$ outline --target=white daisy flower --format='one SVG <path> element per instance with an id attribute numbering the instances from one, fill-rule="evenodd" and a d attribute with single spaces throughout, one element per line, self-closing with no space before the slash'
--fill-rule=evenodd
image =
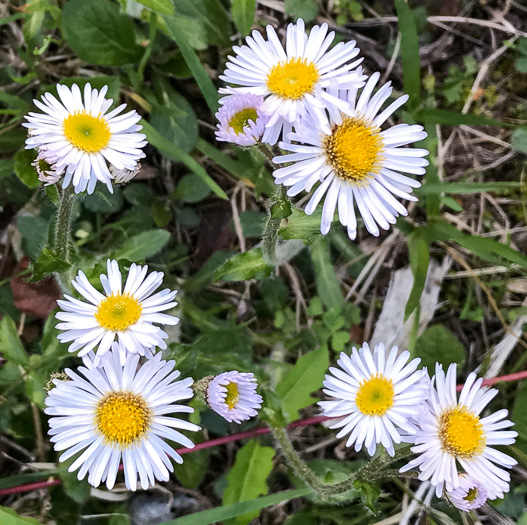
<path id="1" fill-rule="evenodd" d="M 36 159 L 31 165 L 35 168 L 39 180 L 44 183 L 45 186 L 56 184 L 62 177 L 64 173 L 64 168 L 60 169 L 56 169 L 56 163 L 58 159 L 44 150 L 40 150 Z"/>
<path id="2" fill-rule="evenodd" d="M 497 494 L 507 492 L 509 488 L 510 474 L 503 468 L 512 468 L 517 462 L 513 458 L 493 448 L 494 445 L 509 445 L 514 443 L 518 432 L 502 430 L 513 426 L 512 422 L 504 419 L 508 416 L 508 410 L 501 410 L 486 417 L 479 416 L 487 405 L 499 392 L 495 389 L 486 389 L 481 387 L 482 379 L 478 379 L 475 373 L 469 374 L 458 399 L 456 392 L 456 364 L 451 364 L 445 376 L 441 365 L 436 364 L 435 386 L 429 390 L 425 409 L 420 415 L 420 429 L 414 437 L 415 446 L 411 450 L 419 456 L 402 468 L 401 473 L 418 467 L 420 471 L 419 480 L 429 480 L 436 488 L 436 496 L 441 496 L 444 486 L 449 492 L 461 486 L 457 463 L 470 476 L 486 486 L 493 486 Z"/>
<path id="3" fill-rule="evenodd" d="M 296 132 L 287 134 L 288 140 L 280 143 L 280 148 L 292 152 L 272 159 L 277 164 L 294 163 L 274 171 L 275 182 L 289 187 L 288 196 L 294 196 L 303 191 L 310 192 L 316 183 L 321 182 L 305 208 L 307 214 L 311 215 L 325 196 L 322 214 L 321 231 L 324 236 L 329 232 L 336 208 L 341 224 L 347 227 L 349 239 L 356 239 L 357 229 L 356 205 L 368 231 L 375 236 L 379 236 L 379 227 L 387 231 L 399 215 L 407 216 L 407 210 L 394 196 L 413 201 L 418 200 L 411 193 L 420 183 L 400 173 L 423 175 L 428 162 L 424 157 L 429 153 L 426 149 L 401 147 L 426 138 L 427 134 L 420 125 L 399 124 L 381 132 L 381 125 L 409 98 L 405 94 L 379 113 L 380 109 L 393 92 L 389 82 L 371 96 L 380 75 L 376 73 L 370 77 L 359 98 L 355 89 L 330 91 L 351 105 L 345 114 L 337 107 L 329 107 L 324 121 L 305 120 L 296 128 Z"/>
<path id="4" fill-rule="evenodd" d="M 111 491 L 115 483 L 121 459 L 123 463 L 125 483 L 129 490 L 136 491 L 138 478 L 143 490 L 155 484 L 155 480 L 168 481 L 170 472 L 174 471 L 170 456 L 176 463 L 183 463 L 182 457 L 164 440 L 170 440 L 189 448 L 195 447 L 193 442 L 175 428 L 194 432 L 200 430 L 199 426 L 175 417 L 166 415 L 178 413 L 193 413 L 194 409 L 176 402 L 193 397 L 192 378 L 175 381 L 181 373 L 174 369 L 174 361 L 163 361 L 159 353 L 139 367 L 139 355 L 129 357 L 124 365 L 120 363 L 118 350 L 114 344 L 114 349 L 105 355 L 100 368 L 79 367 L 78 371 L 84 377 L 69 369 L 65 371 L 71 380 L 65 381 L 54 379 L 55 387 L 47 395 L 45 413 L 51 416 L 49 421 L 51 440 L 56 451 L 65 451 L 58 460 L 64 461 L 82 452 L 71 465 L 68 470 L 72 472 L 80 468 L 77 479 L 81 480 L 89 473 L 88 482 L 96 487 L 103 481 Z"/>
<path id="5" fill-rule="evenodd" d="M 42 102 L 34 100 L 35 105 L 45 114 L 30 112 L 26 118 L 29 122 L 22 124 L 29 129 L 29 136 L 26 142 L 26 149 L 37 148 L 44 149 L 57 159 L 55 164 L 57 170 L 65 169 L 63 188 L 73 184 L 76 194 L 87 189 L 88 193 L 93 193 L 97 180 L 106 184 L 110 192 L 113 191 L 111 182 L 113 177 L 107 165 L 111 165 L 118 169 L 134 170 L 139 159 L 145 156 L 141 148 L 147 144 L 144 134 L 137 132 L 143 128 L 137 124 L 141 117 L 135 110 L 124 114 L 120 114 L 126 107 L 126 103 L 107 113 L 114 100 L 104 98 L 109 87 L 105 86 L 99 91 L 86 83 L 83 97 L 80 89 L 75 83 L 71 89 L 64 85 L 56 85 L 60 101 L 48 92 L 43 95 Z"/>
<path id="6" fill-rule="evenodd" d="M 219 102 L 222 104 L 215 116 L 219 122 L 215 134 L 218 141 L 232 142 L 241 146 L 253 146 L 262 138 L 268 118 L 262 111 L 263 97 L 252 94 L 241 94 L 222 98 Z"/>
<path id="7" fill-rule="evenodd" d="M 132 264 L 123 291 L 121 274 L 117 261 L 108 259 L 107 264 L 107 275 L 101 274 L 100 281 L 105 293 L 101 293 L 91 285 L 84 273 L 81 270 L 71 284 L 88 302 L 84 302 L 64 294 L 65 299 L 57 301 L 62 310 L 56 314 L 56 318 L 64 322 L 57 324 L 57 329 L 66 331 L 57 336 L 61 342 L 73 342 L 69 347 L 70 353 L 79 350 L 79 356 L 83 356 L 97 348 L 95 359 L 95 367 L 116 339 L 123 364 L 128 352 L 150 356 L 157 346 L 165 350 L 167 334 L 153 323 L 174 325 L 179 322 L 179 318 L 162 313 L 178 304 L 173 300 L 177 292 L 166 289 L 154 294 L 152 293 L 161 286 L 164 276 L 163 272 L 152 272 L 147 276 L 148 267 Z"/>
<path id="8" fill-rule="evenodd" d="M 332 424 L 329 428 L 342 428 L 336 436 L 340 438 L 349 434 L 346 444 L 349 448 L 354 442 L 356 452 L 365 446 L 370 455 L 374 455 L 377 445 L 382 444 L 390 455 L 394 456 L 394 443 L 401 443 L 403 435 L 416 434 L 417 428 L 411 418 L 418 414 L 426 386 L 422 380 L 423 372 L 416 370 L 421 359 L 414 359 L 408 363 L 410 352 L 404 351 L 399 355 L 396 345 L 388 353 L 382 343 L 376 345 L 372 354 L 369 344 L 365 343 L 360 349 L 353 348 L 351 357 L 342 352 L 337 363 L 340 368 L 331 367 L 325 378 L 323 392 L 337 400 L 319 402 L 325 416 L 343 418 Z"/>
<path id="9" fill-rule="evenodd" d="M 489 500 L 494 499 L 499 496 L 491 485 L 486 486 L 482 483 L 466 474 L 460 474 L 459 478 L 460 486 L 446 492 L 446 496 L 453 505 L 459 509 L 467 512 L 481 507 Z M 500 497 L 504 497 L 502 493 Z"/>
<path id="10" fill-rule="evenodd" d="M 230 422 L 240 423 L 257 415 L 263 401 L 263 398 L 256 392 L 257 386 L 257 381 L 253 373 L 243 373 L 236 371 L 231 371 L 217 375 L 211 379 L 207 386 L 206 395 L 206 401 L 209 407 Z"/>
<path id="11" fill-rule="evenodd" d="M 289 24 L 287 28 L 285 51 L 272 25 L 267 26 L 267 42 L 257 30 L 246 38 L 246 45 L 233 47 L 236 56 L 230 56 L 226 66 L 225 74 L 219 77 L 227 83 L 242 87 L 221 88 L 218 92 L 226 94 L 253 93 L 267 98 L 260 109 L 270 117 L 262 141 L 272 144 L 276 143 L 283 127 L 285 133 L 291 130 L 291 126 L 308 114 L 318 116 L 322 108 L 329 104 L 345 106 L 339 99 L 326 91 L 331 84 L 343 87 L 361 87 L 365 79 L 358 71 L 352 71 L 363 59 L 351 62 L 359 53 L 354 41 L 339 43 L 329 50 L 335 36 L 334 32 L 328 33 L 328 25 L 314 26 L 307 37 L 303 20 L 299 18 L 296 24 Z"/>

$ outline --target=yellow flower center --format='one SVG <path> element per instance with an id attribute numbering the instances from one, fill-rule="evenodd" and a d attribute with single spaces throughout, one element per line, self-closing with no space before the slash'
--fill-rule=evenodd
<path id="1" fill-rule="evenodd" d="M 245 127 L 249 125 L 249 121 L 253 121 L 255 123 L 258 117 L 257 111 L 253 108 L 245 108 L 235 114 L 233 118 L 229 121 L 229 126 L 234 129 L 235 133 L 239 135 L 239 134 L 243 133 Z"/>
<path id="2" fill-rule="evenodd" d="M 144 435 L 149 427 L 151 416 L 150 411 L 145 401 L 140 395 L 128 392 L 112 392 L 103 398 L 97 406 L 96 413 L 96 424 L 99 431 L 105 438 L 107 443 L 117 443 L 121 445 L 128 445 L 134 443 Z"/>
<path id="3" fill-rule="evenodd" d="M 470 503 L 474 501 L 478 495 L 477 489 L 474 487 L 468 491 L 466 495 L 463 499 L 468 502 Z"/>
<path id="4" fill-rule="evenodd" d="M 231 410 L 235 407 L 239 400 L 239 391 L 237 383 L 233 382 L 229 382 L 225 387 L 227 390 L 227 394 L 225 400 L 225 402 L 230 410 Z"/>
<path id="5" fill-rule="evenodd" d="M 317 67 L 312 63 L 307 63 L 306 59 L 293 58 L 276 65 L 271 69 L 267 77 L 267 86 L 271 92 L 284 98 L 296 100 L 302 97 L 307 93 L 312 93 L 315 85 L 320 76 Z"/>
<path id="6" fill-rule="evenodd" d="M 478 416 L 468 410 L 467 407 L 461 405 L 443 412 L 439 419 L 439 438 L 441 442 L 442 449 L 453 456 L 460 458 L 470 458 L 483 452 L 486 442 L 486 438 L 483 427 Z"/>
<path id="7" fill-rule="evenodd" d="M 124 331 L 130 326 L 138 322 L 142 312 L 142 307 L 139 301 L 133 297 L 127 294 L 116 294 L 108 297 L 101 301 L 95 314 L 95 317 L 101 327 L 113 331 Z"/>
<path id="8" fill-rule="evenodd" d="M 394 393 L 392 381 L 387 379 L 381 374 L 378 374 L 361 383 L 356 396 L 356 404 L 358 408 L 363 414 L 371 416 L 382 416 L 393 406 L 394 400 Z"/>
<path id="9" fill-rule="evenodd" d="M 64 120 L 64 134 L 69 142 L 78 149 L 88 153 L 94 153 L 104 149 L 110 140 L 111 136 L 109 127 L 105 119 L 101 116 L 95 117 L 84 111 L 71 114 Z"/>
<path id="10" fill-rule="evenodd" d="M 382 157 L 383 145 L 382 138 L 380 134 L 380 128 L 376 126 L 368 119 L 360 117 L 344 117 L 341 124 L 333 127 L 332 134 L 325 139 L 323 145 L 328 163 L 332 166 L 337 176 L 344 180 L 359 183 L 364 183 L 375 174 L 379 173 L 382 166 L 383 156 Z"/>

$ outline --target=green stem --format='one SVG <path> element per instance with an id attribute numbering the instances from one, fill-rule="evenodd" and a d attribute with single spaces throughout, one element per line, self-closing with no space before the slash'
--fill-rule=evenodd
<path id="1" fill-rule="evenodd" d="M 75 197 L 72 185 L 62 191 L 57 216 L 54 235 L 53 250 L 60 258 L 67 262 L 70 262 L 71 248 L 71 233 L 70 229 L 71 225 L 71 215 L 72 207 Z"/>
<path id="2" fill-rule="evenodd" d="M 291 206 L 286 194 L 287 190 L 285 186 L 280 186 L 280 187 L 271 201 L 270 214 L 266 224 L 263 236 L 263 256 L 265 261 L 273 265 L 277 265 L 276 249 L 279 231 L 282 219 L 288 217 L 291 213 Z"/>
<path id="3" fill-rule="evenodd" d="M 333 484 L 325 484 L 319 478 L 300 457 L 294 448 L 286 433 L 285 429 L 281 427 L 271 426 L 273 434 L 289 464 L 299 478 L 307 485 L 317 492 L 322 499 L 327 500 L 333 497 L 338 496 L 350 491 L 354 488 L 355 481 L 360 480 L 365 482 L 369 482 L 383 478 L 398 477 L 416 477 L 415 473 L 411 473 L 400 474 L 397 469 L 387 469 L 388 466 L 395 461 L 407 457 L 412 454 L 411 447 L 413 445 L 406 446 L 396 451 L 395 455 L 391 457 L 385 454 L 380 455 L 357 472 L 344 481 Z"/>
<path id="4" fill-rule="evenodd" d="M 271 164 L 273 163 L 273 159 L 275 156 L 270 148 L 266 145 L 260 142 L 257 142 L 256 145 L 259 150 L 267 159 Z"/>
<path id="5" fill-rule="evenodd" d="M 284 428 L 272 426 L 271 428 L 274 436 L 290 465 L 299 478 L 303 480 L 305 484 L 312 488 L 314 491 L 319 492 L 325 487 L 318 477 L 299 456 L 288 437 Z"/>

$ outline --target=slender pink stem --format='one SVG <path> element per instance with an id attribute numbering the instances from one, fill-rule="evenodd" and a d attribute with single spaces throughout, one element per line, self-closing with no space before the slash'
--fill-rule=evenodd
<path id="1" fill-rule="evenodd" d="M 268 434 L 272 431 L 267 426 L 254 429 L 207 441 L 197 444 L 192 448 L 183 448 L 176 450 L 180 454 L 185 454 L 226 444 L 238 440 L 251 438 L 260 435 Z M 0 489 L 0 496 L 47 488 L 61 484 L 60 478 L 51 478 L 53 479 L 2 489 Z M 501 382 L 512 382 L 527 378 L 527 370 L 522 372 L 485 379 L 482 384 L 486 386 L 492 385 Z M 317 416 L 313 417 L 297 420 L 289 424 L 287 428 L 291 429 L 318 424 L 333 418 L 322 416 Z M 464 387 L 462 383 L 455 388 L 459 391 Z"/>

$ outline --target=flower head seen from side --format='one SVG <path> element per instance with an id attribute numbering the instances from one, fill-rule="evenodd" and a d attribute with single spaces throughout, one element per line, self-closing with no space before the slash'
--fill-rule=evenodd
<path id="1" fill-rule="evenodd" d="M 75 84 L 70 88 L 65 85 L 57 84 L 58 99 L 47 91 L 42 97 L 42 102 L 35 100 L 35 104 L 43 113 L 30 112 L 26 118 L 28 122 L 23 124 L 29 131 L 29 136 L 26 141 L 26 149 L 38 148 L 53 156 L 56 170 L 65 170 L 63 185 L 64 189 L 72 184 L 76 193 L 87 190 L 91 194 L 99 180 L 112 192 L 112 175 L 108 166 L 113 166 L 117 169 L 134 170 L 138 160 L 145 156 L 141 148 L 146 145 L 145 135 L 137 132 L 143 128 L 138 123 L 141 117 L 135 110 L 122 114 L 127 104 L 123 104 L 108 113 L 113 101 L 105 98 L 108 88 L 104 87 L 100 90 L 94 89 L 87 83 L 82 94 L 80 88 Z"/>
<path id="2" fill-rule="evenodd" d="M 165 274 L 161 272 L 152 272 L 147 276 L 148 267 L 131 264 L 123 290 L 122 277 L 117 261 L 108 259 L 107 264 L 107 275 L 101 274 L 100 279 L 104 293 L 99 292 L 88 280 L 81 270 L 71 284 L 88 303 L 66 295 L 64 300 L 57 301 L 61 309 L 55 316 L 61 321 L 56 328 L 65 331 L 57 336 L 61 342 L 71 342 L 69 352 L 79 351 L 79 356 L 83 356 L 98 348 L 93 365 L 98 366 L 101 358 L 110 348 L 115 340 L 123 363 L 128 352 L 150 356 L 155 347 L 166 348 L 165 339 L 169 336 L 153 323 L 173 325 L 178 324 L 179 318 L 162 313 L 178 304 L 174 300 L 177 292 L 167 289 L 154 293 L 161 285 Z"/>
<path id="3" fill-rule="evenodd" d="M 517 435 L 516 431 L 504 430 L 514 425 L 511 421 L 505 419 L 508 415 L 508 410 L 500 410 L 485 417 L 481 416 L 482 411 L 497 394 L 498 390 L 482 388 L 482 378 L 478 379 L 475 373 L 469 374 L 458 399 L 456 392 L 456 364 L 450 365 L 446 374 L 438 363 L 435 375 L 435 387 L 430 390 L 424 410 L 420 416 L 420 428 L 414 439 L 415 446 L 411 449 L 418 457 L 411 461 L 400 470 L 404 472 L 417 467 L 420 471 L 419 480 L 430 480 L 436 491 L 436 496 L 440 497 L 445 487 L 448 493 L 461 486 L 461 482 L 458 465 L 472 478 L 485 485 L 494 487 L 496 495 L 500 497 L 509 490 L 510 475 L 504 468 L 512 468 L 516 463 L 515 459 L 491 447 L 495 445 L 509 445 L 514 443 Z"/>
<path id="4" fill-rule="evenodd" d="M 405 206 L 398 201 L 396 197 L 412 201 L 418 200 L 410 192 L 421 184 L 404 174 L 423 175 L 428 162 L 424 157 L 429 153 L 426 149 L 401 147 L 426 138 L 427 134 L 420 125 L 400 124 L 382 131 L 381 126 L 409 98 L 404 94 L 379 113 L 382 107 L 393 92 L 389 82 L 372 95 L 380 74 L 375 72 L 369 79 L 358 98 L 356 89 L 334 91 L 335 95 L 348 102 L 350 106 L 346 113 L 335 107 L 329 107 L 324 121 L 305 120 L 286 140 L 278 145 L 291 153 L 274 158 L 276 164 L 293 163 L 274 171 L 275 182 L 289 187 L 288 196 L 295 196 L 304 191 L 310 192 L 316 183 L 320 183 L 305 208 L 305 212 L 311 215 L 325 196 L 322 212 L 321 231 L 324 235 L 328 233 L 336 210 L 341 224 L 346 227 L 349 238 L 355 240 L 357 233 L 356 206 L 368 231 L 378 237 L 381 228 L 387 231 L 399 215 L 408 215 Z"/>
<path id="5" fill-rule="evenodd" d="M 110 491 L 115 484 L 119 466 L 122 460 L 126 485 L 129 490 L 136 491 L 138 479 L 143 490 L 155 484 L 155 480 L 167 481 L 173 468 L 170 458 L 179 463 L 183 462 L 182 458 L 165 440 L 170 440 L 189 448 L 195 447 L 193 442 L 178 430 L 194 432 L 200 430 L 199 426 L 173 416 L 177 413 L 193 413 L 193 408 L 176 403 L 193 396 L 191 377 L 176 382 L 181 373 L 174 369 L 174 361 L 163 361 L 159 353 L 139 367 L 139 355 L 127 359 L 124 365 L 120 364 L 119 353 L 114 345 L 113 349 L 105 355 L 100 368 L 80 366 L 77 373 L 67 368 L 68 381 L 54 380 L 55 387 L 47 395 L 45 413 L 50 416 L 49 423 L 51 440 L 56 451 L 64 451 L 58 461 L 64 461 L 80 453 L 69 468 L 70 473 L 79 469 L 78 479 L 82 480 L 89 473 L 88 482 L 95 487 L 104 481 Z"/>
<path id="6" fill-rule="evenodd" d="M 131 170 L 127 169 L 117 169 L 110 165 L 110 171 L 114 178 L 114 182 L 118 184 L 125 184 L 129 182 L 134 179 L 141 169 L 142 165 L 138 162 L 135 168 Z"/>
<path id="7" fill-rule="evenodd" d="M 230 371 L 218 375 L 212 378 L 208 383 L 205 395 L 206 401 L 209 407 L 229 422 L 233 422 L 240 423 L 257 415 L 263 401 L 262 397 L 256 392 L 257 386 L 257 381 L 253 373 L 243 373 L 236 371 Z"/>
<path id="8" fill-rule="evenodd" d="M 466 512 L 482 507 L 489 499 L 495 499 L 497 495 L 491 486 L 486 486 L 479 481 L 466 474 L 460 474 L 459 479 L 460 483 L 458 487 L 446 492 L 447 499 L 457 508 Z"/>
<path id="9" fill-rule="evenodd" d="M 36 170 L 39 180 L 44 183 L 45 186 L 53 185 L 60 181 L 64 173 L 64 168 L 58 170 L 56 167 L 57 158 L 51 155 L 44 150 L 41 150 L 32 165 Z"/>
<path id="10" fill-rule="evenodd" d="M 329 426 L 332 428 L 341 428 L 336 438 L 348 436 L 346 447 L 355 444 L 356 452 L 365 447 L 370 455 L 374 454 L 378 444 L 382 444 L 390 455 L 394 456 L 394 444 L 402 443 L 402 434 L 415 434 L 418 428 L 410 419 L 418 414 L 427 385 L 422 380 L 422 371 L 417 371 L 420 360 L 416 359 L 408 362 L 410 354 L 407 350 L 399 354 L 395 345 L 388 353 L 382 343 L 376 345 L 373 352 L 365 342 L 360 349 L 353 348 L 351 356 L 341 353 L 337 363 L 339 367 L 331 367 L 325 378 L 323 391 L 336 400 L 318 402 L 325 416 L 342 418 Z"/>
<path id="11" fill-rule="evenodd" d="M 253 146 L 262 138 L 268 118 L 261 110 L 264 97 L 251 94 L 240 94 L 226 97 L 220 100 L 221 106 L 215 116 L 219 122 L 217 127 L 216 138 L 219 141 L 230 142 L 242 146 Z"/>
<path id="12" fill-rule="evenodd" d="M 303 20 L 299 19 L 295 24 L 289 24 L 287 28 L 285 50 L 280 42 L 274 28 L 269 25 L 266 29 L 268 40 L 264 39 L 258 31 L 253 31 L 252 36 L 246 37 L 246 45 L 232 47 L 236 56 L 230 56 L 226 66 L 226 72 L 219 77 L 231 86 L 220 89 L 220 93 L 227 94 L 251 93 L 266 98 L 261 108 L 263 113 L 270 117 L 262 141 L 272 144 L 276 143 L 282 130 L 288 131 L 298 120 L 309 114 L 316 115 L 328 104 L 343 105 L 337 98 L 328 93 L 326 88 L 333 84 L 344 87 L 360 87 L 363 83 L 364 77 L 356 71 L 352 71 L 362 60 L 351 62 L 359 53 L 354 41 L 339 43 L 329 50 L 335 36 L 334 32 L 328 32 L 328 25 L 314 26 L 307 36 Z"/>

